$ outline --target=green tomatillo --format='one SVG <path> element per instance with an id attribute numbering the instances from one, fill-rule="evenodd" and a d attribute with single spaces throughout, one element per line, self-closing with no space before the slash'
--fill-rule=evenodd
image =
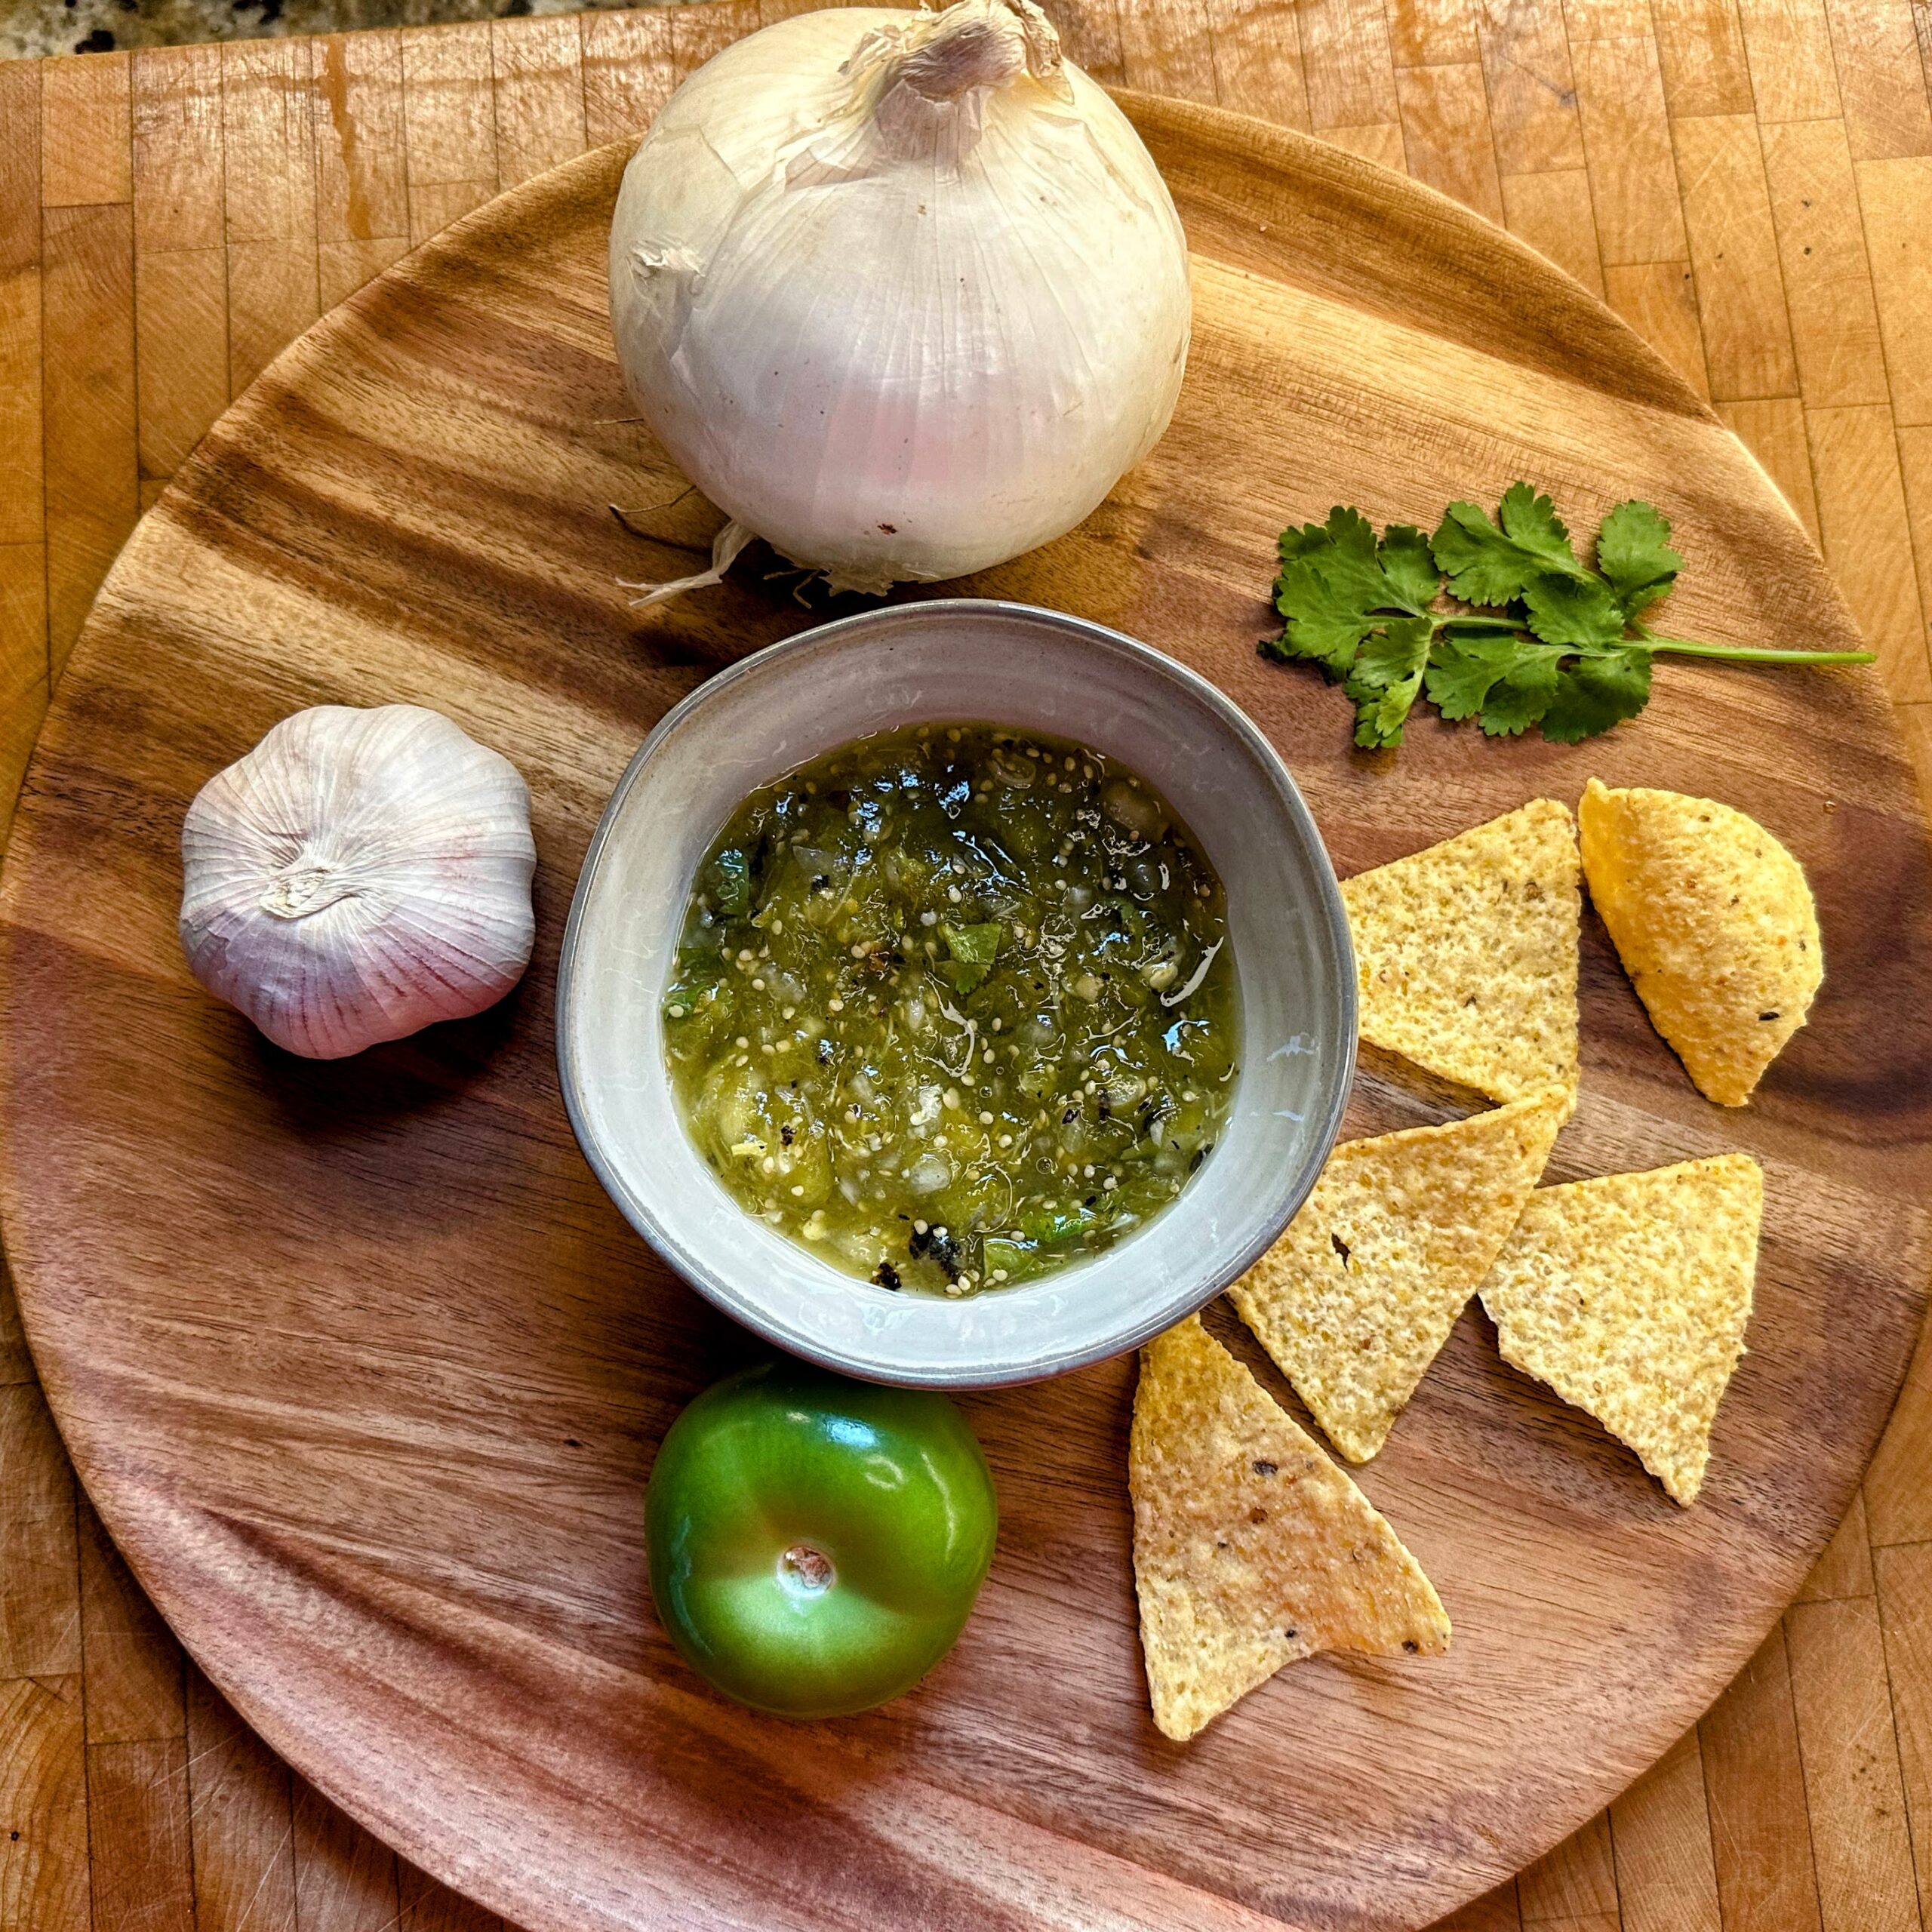
<path id="1" fill-rule="evenodd" d="M 651 1583 L 660 1615 L 685 1658 L 718 1690 L 762 1711 L 802 1719 L 852 1713 L 884 1702 L 913 1686 L 951 1648 L 969 1613 L 994 1553 L 998 1508 L 991 1476 L 977 1441 L 955 1404 L 936 1393 L 874 1386 L 786 1360 L 755 1366 L 717 1384 L 691 1403 L 667 1432 L 649 1481 L 647 1524 Z"/>

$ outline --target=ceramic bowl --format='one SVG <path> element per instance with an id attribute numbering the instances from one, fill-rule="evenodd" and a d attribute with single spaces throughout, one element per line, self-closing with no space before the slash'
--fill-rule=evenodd
<path id="1" fill-rule="evenodd" d="M 669 713 L 640 748 L 610 798 L 580 873 L 561 953 L 557 1019 L 561 1087 L 579 1143 L 615 1204 L 667 1262 L 723 1310 L 776 1345 L 819 1363 L 877 1382 L 964 1389 L 1057 1375 L 1128 1349 L 1195 1311 L 1244 1271 L 1279 1235 L 1312 1187 L 1337 1136 L 1354 1067 L 1355 967 L 1337 882 L 1314 823 L 1289 773 L 1253 721 L 1209 684 L 1162 654 L 1097 624 L 1024 605 L 958 599 L 897 605 L 824 626 L 758 652 L 710 680 Z M 665 1066 L 660 1013 L 696 870 L 747 794 L 848 741 L 912 724 L 989 721 L 1092 746 L 1150 780 L 1176 808 L 1224 881 L 1242 1026 L 1241 1067 L 1225 1131 L 1175 1201 L 1115 1245 L 1034 1281 L 958 1299 L 888 1290 L 843 1273 L 746 1212 L 726 1192 L 685 1133 Z"/>

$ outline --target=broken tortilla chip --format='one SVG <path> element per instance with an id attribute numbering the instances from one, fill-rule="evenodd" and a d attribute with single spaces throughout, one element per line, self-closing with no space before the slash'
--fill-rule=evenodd
<path id="1" fill-rule="evenodd" d="M 1374 1456 L 1505 1243 L 1541 1176 L 1553 1141 L 1572 1104 L 1569 1089 L 1551 1086 L 1538 1095 L 1472 1118 L 1346 1143 L 1335 1149 L 1310 1197 L 1281 1238 L 1229 1292 L 1235 1308 L 1287 1377 L 1338 1451 L 1355 1463 Z"/>
<path id="2" fill-rule="evenodd" d="M 1166 1737 L 1183 1741 L 1285 1664 L 1325 1650 L 1439 1654 L 1448 1646 L 1451 1625 L 1433 1587 L 1384 1518 L 1195 1317 L 1159 1337 L 1143 1350 L 1131 1435 L 1130 1482 L 1134 1515 L 1134 1561 L 1143 1648 L 1155 1722 Z"/>
<path id="3" fill-rule="evenodd" d="M 1582 856 L 1592 900 L 1654 1024 L 1706 1097 L 1725 1106 L 1743 1106 L 1767 1066 L 1804 1020 L 1824 972 L 1815 903 L 1801 866 L 1776 838 L 1745 814 L 1713 801 L 1649 789 L 1610 789 L 1592 778 L 1580 806 Z"/>
<path id="4" fill-rule="evenodd" d="M 1580 918 L 1579 858 L 1572 814 L 1564 804 L 1540 798 L 1435 846 L 1349 878 L 1341 887 L 1358 959 L 1360 1033 L 1364 1039 L 1501 1103 L 1523 1099 L 1550 1085 L 1577 1086 L 1577 962 Z"/>
<path id="5" fill-rule="evenodd" d="M 1751 1309 L 1763 1195 L 1762 1171 L 1748 1155 L 1730 1154 L 1645 1172 L 1593 1178 L 1541 1191 L 1534 1195 L 1480 1292 L 1506 1358 L 1595 1417 L 1631 1448 L 1679 1505 L 1693 1503 L 1703 1483 L 1715 1414 L 1743 1349 Z"/>

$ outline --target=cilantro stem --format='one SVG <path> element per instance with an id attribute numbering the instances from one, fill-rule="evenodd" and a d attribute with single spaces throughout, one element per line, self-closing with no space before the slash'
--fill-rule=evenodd
<path id="1" fill-rule="evenodd" d="M 1654 653 L 1677 654 L 1726 661 L 1772 663 L 1800 665 L 1861 664 L 1876 661 L 1870 651 L 1820 651 L 1724 645 L 1655 636 L 1638 626 L 1637 635 L 1618 648 L 1640 648 Z M 1436 631 L 1493 636 L 1524 632 L 1527 628 L 1521 620 L 1512 618 L 1457 614 L 1431 617 Z"/>
<path id="2" fill-rule="evenodd" d="M 1820 651 L 1719 645 L 1685 640 L 1658 637 L 1645 633 L 1635 642 L 1650 651 L 1736 662 L 1758 662 L 1807 665 L 1865 664 L 1875 662 L 1875 654 L 1869 651 Z"/>

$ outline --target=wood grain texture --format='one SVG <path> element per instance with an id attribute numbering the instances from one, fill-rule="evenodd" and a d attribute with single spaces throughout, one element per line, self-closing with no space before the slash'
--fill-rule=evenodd
<path id="1" fill-rule="evenodd" d="M 1800 1747 L 1804 1759 L 1824 1932 L 1908 1932 L 1919 1915 L 1894 1721 L 1887 1697 L 1878 1606 L 1868 1597 L 1794 1605 L 1785 1619 Z"/>
<path id="2" fill-rule="evenodd" d="M 1932 242 L 1924 215 L 1932 199 L 1932 156 L 1862 163 L 1856 169 L 1870 242 L 1872 264 L 1898 423 L 1906 425 L 1932 423 Z"/>
<path id="3" fill-rule="evenodd" d="M 1620 1913 L 1625 1932 L 1721 1932 L 1722 1918 L 1709 1832 L 1700 1828 L 1703 1810 L 1704 1771 L 1699 1739 L 1694 1730 L 1687 1733 L 1611 1809 L 1615 1880 Z"/>
<path id="4" fill-rule="evenodd" d="M 1804 525 L 1815 544 L 1819 537 L 1817 499 L 1807 444 L 1803 405 L 1795 398 L 1769 398 L 1720 405 L 1717 412 L 1755 457 Z"/>
<path id="5" fill-rule="evenodd" d="M 1525 1927 L 1558 1927 L 1578 1932 L 1595 1932 L 1614 1922 L 1619 1910 L 1610 1814 L 1601 1813 L 1520 1875 L 1518 1884 L 1518 1907 Z"/>
<path id="6" fill-rule="evenodd" d="M 41 180 L 44 208 L 126 205 L 131 199 L 131 66 L 127 57 L 94 55 L 60 60 L 45 69 L 40 89 Z"/>
<path id="7" fill-rule="evenodd" d="M 133 528 L 138 514 L 131 207 L 124 202 L 46 205 L 42 211 L 42 321 L 44 340 L 60 347 L 46 358 L 43 386 L 45 490 L 48 617 L 52 669 L 58 675 L 101 578 Z"/>
<path id="8" fill-rule="evenodd" d="M 1604 293 L 1604 273 L 1598 255 L 1587 175 L 1582 168 L 1506 176 L 1500 181 L 1507 224 L 1511 232 L 1567 272 L 1585 288 L 1601 297 Z"/>
<path id="9" fill-rule="evenodd" d="M 1791 344 L 1783 281 L 1756 123 L 1746 115 L 1679 120 L 1672 130 L 1712 399 L 1721 401 L 1798 394 L 1798 373 Z"/>
<path id="10" fill-rule="evenodd" d="M 1932 698 L 1932 663 L 1927 657 L 1927 621 L 1914 577 L 1905 566 L 1912 548 L 1895 422 L 1889 409 L 1879 405 L 1809 408 L 1807 420 L 1824 551 L 1857 614 L 1861 630 L 1884 667 L 1888 683 L 1899 700 L 1912 703 Z"/>
<path id="11" fill-rule="evenodd" d="M 198 1669 L 187 1668 L 185 1699 L 190 1774 L 190 1829 L 195 1923 L 199 1928 L 248 1927 L 254 1932 L 297 1932 L 291 1780 L 288 1769 L 245 1725 Z"/>
<path id="12" fill-rule="evenodd" d="M 1524 1923 L 1521 1912 L 1518 1884 L 1512 1881 L 1438 1921 L 1435 1932 L 1523 1932 Z"/>
<path id="13" fill-rule="evenodd" d="M 185 1744 L 177 1737 L 96 1744 L 87 1746 L 90 1866 L 95 1912 L 108 1922 L 138 1927 L 140 1932 L 195 1932 Z"/>
<path id="14" fill-rule="evenodd" d="M 961 589 L 1057 602 L 1145 635 L 1217 678 L 1266 727 L 1296 769 L 1345 872 L 1589 774 L 1710 789 L 1759 813 L 1807 864 L 1833 952 L 1833 990 L 1746 1115 L 1717 1115 L 1685 1083 L 1593 928 L 1586 961 L 1584 1100 L 1556 1158 L 1564 1177 L 1746 1145 L 1771 1176 L 1758 1310 L 1700 1506 L 1678 1512 L 1595 1426 L 1504 1370 L 1472 1314 L 1364 1481 L 1428 1566 L 1459 1623 L 1457 1647 L 1429 1673 L 1322 1663 L 1284 1674 L 1186 1752 L 1154 1737 L 1140 1697 L 1121 1472 L 1130 1364 L 968 1404 L 1003 1491 L 1003 1549 L 968 1639 L 918 1694 L 871 1717 L 800 1731 L 721 1705 L 674 1661 L 641 1589 L 638 1499 L 651 1445 L 679 1404 L 745 1347 L 626 1232 L 571 1145 L 555 1090 L 547 1023 L 558 914 L 601 798 L 644 731 L 705 670 L 811 620 L 754 567 L 718 593 L 638 621 L 614 580 L 666 562 L 603 512 L 678 483 L 622 401 L 604 315 L 603 244 L 621 148 L 533 180 L 408 259 L 307 334 L 210 433 L 111 575 L 43 738 L 5 874 L 4 1177 L 10 1246 L 42 1373 L 88 1485 L 136 1571 L 220 1688 L 304 1774 L 291 1804 L 297 1921 L 380 1927 L 402 1910 L 398 1866 L 315 1795 L 326 1792 L 432 1873 L 538 1928 L 713 1923 L 1409 1927 L 1487 1889 L 1581 1822 L 1684 1731 L 1804 1580 L 1844 1511 L 1906 1366 L 1932 1253 L 1932 1014 L 1911 996 L 1932 943 L 1932 877 L 1913 784 L 1872 678 L 1673 667 L 1641 726 L 1579 751 L 1420 726 L 1399 761 L 1352 757 L 1339 694 L 1255 657 L 1274 531 L 1334 500 L 1407 520 L 1531 473 L 1581 514 L 1635 491 L 1663 503 L 1700 565 L 1673 614 L 1687 630 L 1751 641 L 1852 636 L 1847 611 L 1764 473 L 1663 363 L 1574 285 L 1475 217 L 1319 143 L 1205 109 L 1131 103 L 1179 202 L 1195 252 L 1197 340 L 1180 410 L 1159 450 L 1078 532 Z M 328 699 L 435 701 L 517 759 L 536 795 L 543 945 L 521 993 L 494 1015 L 332 1067 L 282 1060 L 189 981 L 173 937 L 178 814 L 200 781 L 295 705 Z M 181 1682 L 103 1549 L 82 1539 L 83 1638 L 115 1652 L 88 1750 L 118 1900 L 192 1817 Z M 1524 1922 L 1594 1925 L 1620 1909 L 1611 1823 L 1601 1820 L 1521 1880 Z M 1650 1820 L 1683 1757 L 1628 1812 L 1633 1893 L 1683 1898 L 1711 1880 Z M 1857 1804 L 1856 1724 L 1801 1672 L 1800 1733 L 1835 1741 Z M 1365 1080 L 1355 1131 L 1429 1116 L 1398 1084 Z M 443 34 L 405 84 L 488 44 Z M 1318 1734 L 1324 1775 L 1284 1783 L 1279 1767 Z M 478 125 L 443 103 L 438 137 L 469 144 Z M 145 1888 L 160 1925 L 187 1894 Z M 1054 1694 L 1023 1694 L 1045 1658 Z"/>
<path id="15" fill-rule="evenodd" d="M 1790 309 L 1798 395 L 1723 402 L 1718 411 L 1817 534 L 1807 412 L 1852 401 L 1887 404 L 1897 438 L 1906 512 L 1866 542 L 1835 550 L 1839 579 L 1861 602 L 1909 619 L 1889 659 L 1894 691 L 1923 688 L 1924 614 L 1932 609 L 1932 423 L 1921 398 L 1932 304 L 1916 298 L 1925 224 L 1915 220 L 1932 189 L 1912 156 L 1864 144 L 1873 122 L 1852 69 L 1870 57 L 1903 103 L 1892 126 L 1921 125 L 1894 31 L 1903 10 L 1887 4 L 1848 8 L 1814 0 L 1487 0 L 1476 11 L 1488 126 L 1472 121 L 1460 135 L 1476 165 L 1492 145 L 1511 226 L 1586 281 L 1601 257 L 1587 177 L 1580 192 L 1564 174 L 1584 166 L 1571 48 L 1617 38 L 1654 44 L 1668 122 L 1755 109 Z M 137 252 L 152 251 L 150 211 L 184 182 L 179 167 L 152 181 L 143 115 L 143 56 L 0 65 L 0 829 L 48 695 L 43 398 L 55 380 L 42 351 L 41 286 L 45 260 L 39 120 L 43 86 L 64 152 L 49 183 L 50 205 L 82 192 L 125 200 L 131 192 Z M 1466 61 L 1467 18 L 1454 7 L 1351 7 L 1306 30 L 1295 0 L 1192 0 L 1168 17 L 1167 0 L 1124 0 L 1155 18 L 1134 29 L 1137 47 L 1196 35 L 1204 8 L 1214 85 L 1222 104 L 1298 127 L 1309 125 L 1312 97 L 1390 118 L 1325 128 L 1323 137 L 1397 170 L 1406 168 L 1402 127 L 1363 78 L 1396 57 L 1404 67 Z M 1680 1777 L 1669 1787 L 1678 1830 L 1709 1836 L 1727 1932 L 1803 1932 L 1818 1924 L 1805 1764 L 1798 1750 L 1782 1628 L 1700 1728 L 1707 1799 Z M 410 35 L 370 32 L 318 42 L 311 63 L 318 288 L 325 308 L 394 261 L 408 245 L 409 158 L 401 113 L 401 51 Z M 1920 1767 L 1932 1708 L 1932 1649 L 1893 1632 L 1915 1549 L 1932 1536 L 1932 1368 L 1915 1370 L 1866 1486 L 1866 1534 L 1877 1561 L 1889 1683 L 1922 1897 L 1931 1900 L 1932 1789 Z M 67 1753 L 45 1749 L 45 1724 L 0 1721 L 0 1789 L 21 1839 L 0 1836 L 0 1924 L 86 1925 L 89 1912 L 85 1780 L 77 1730 Z M 634 135 L 715 28 L 673 29 L 678 8 L 580 20 L 587 141 Z M 66 1633 L 72 1678 L 5 1680 L 7 1712 L 57 1713 L 43 1688 L 57 1681 L 78 1725 L 78 1586 L 71 1512 L 42 1539 L 38 1560 L 11 1564 L 24 1533 L 0 1509 L 0 1618 L 8 1629 Z M 1613 266 L 1608 293 L 1619 309 L 1695 385 L 1705 382 L 1704 325 L 1687 258 Z M 262 1873 L 236 1854 L 223 1807 L 190 1806 L 201 1932 L 275 1924 L 273 1863 Z M 1884 276 L 1885 341 L 1894 345 L 1884 398 L 1814 380 L 1869 331 L 1841 270 L 1863 255 Z M 190 365 L 208 353 L 208 337 L 170 337 L 165 318 L 187 306 L 146 310 L 135 273 L 138 426 L 146 437 L 149 393 L 180 389 L 147 346 Z M 1109 82 L 1124 78 L 1115 0 L 1049 0 L 1076 59 Z M 1841 102 L 1860 127 L 1857 196 L 1847 198 L 1835 165 L 1812 167 L 1802 235 L 1792 230 L 1777 157 L 1788 128 L 1801 160 L 1851 151 Z M 1627 157 L 1601 122 L 1588 165 L 1611 183 L 1655 164 L 1655 124 Z M 1456 1916 L 1457 1932 L 1518 1932 L 1515 1883 Z M 1897 707 L 1932 804 L 1932 701 Z M 5 1290 L 0 1283 L 0 1384 L 31 1373 Z M 288 1847 L 286 1800 L 278 1835 L 273 1806 L 248 1813 L 245 1843 Z M 190 1799 L 231 1789 L 190 1735 Z M 1823 1765 L 1809 1767 L 1821 1818 L 1841 1819 Z M 220 122 L 219 92 L 198 90 L 180 112 Z M 143 508 L 162 487 L 142 442 L 139 500 Z M 33 1890 L 30 1909 L 18 1887 L 21 1871 L 66 1875 Z M 220 206 L 220 179 L 186 183 L 190 199 Z M 100 451 L 110 472 L 121 433 L 110 411 Z M 797 11 L 811 0 L 760 0 L 758 18 Z M 1918 0 L 1921 51 L 1932 56 L 1932 7 Z M 247 1891 L 202 1881 L 250 1870 Z M 1641 1887 L 1622 1903 L 1626 1923 L 1644 1909 Z M 497 35 L 537 32 L 541 23 L 500 23 Z M 189 66 L 219 60 L 210 50 L 171 55 Z M 1806 281 L 1807 245 L 1829 270 Z M 491 93 L 494 81 L 472 72 L 463 85 Z"/>
<path id="16" fill-rule="evenodd" d="M 1606 266 L 1657 263 L 1682 259 L 1687 253 L 1684 207 L 1680 199 L 1657 48 L 1649 38 L 1589 41 L 1573 50 L 1577 95 L 1602 260 Z"/>
<path id="17" fill-rule="evenodd" d="M 1836 118 L 1841 112 L 1829 21 L 1822 0 L 1751 0 L 1739 8 L 1758 120 L 1764 123 Z"/>
<path id="18" fill-rule="evenodd" d="M 1857 228 L 1830 217 L 1855 200 L 1857 189 L 1844 128 L 1838 122 L 1781 123 L 1763 131 L 1763 152 L 1799 380 L 1794 388 L 1817 405 L 1882 404 L 1889 398 L 1863 236 Z"/>
<path id="19" fill-rule="evenodd" d="M 1604 294 L 1611 306 L 1645 340 L 1700 398 L 1710 399 L 1706 339 L 1703 334 L 1693 270 L 1687 259 L 1632 264 L 1606 264 L 1604 270 Z"/>
<path id="20" fill-rule="evenodd" d="M 1909 1822 L 1925 1818 L 1932 1804 L 1932 1546 L 1920 1544 L 1879 1551 L 1876 1566 L 1877 1592 L 1883 1629 L 1888 1685 Z M 1932 1843 L 1915 1828 L 1911 1835 L 1921 1905 L 1932 1887 Z"/>
<path id="21" fill-rule="evenodd" d="M 1800 1755 L 1785 1629 L 1780 1626 L 1698 1725 L 1715 1869 L 1726 1932 L 1815 1932 L 1820 1923 L 1817 1866 L 1804 1770 Z"/>
<path id="22" fill-rule="evenodd" d="M 0 1684 L 0 1735 L 6 1746 L 0 1762 L 0 1924 L 35 1928 L 35 1932 L 85 1932 L 91 1924 L 89 1844 L 85 1792 L 82 1678 L 76 1675 L 18 1678 Z"/>
<path id="23" fill-rule="evenodd" d="M 1558 0 L 1507 0 L 1507 5 L 1487 6 L 1478 14 L 1478 35 L 1499 170 L 1505 175 L 1581 169 L 1586 158 L 1570 49 Z M 1611 153 L 1606 150 L 1603 164 L 1610 165 Z"/>
<path id="24" fill-rule="evenodd" d="M 0 1611 L 0 1680 L 78 1677 L 82 1666 L 78 1589 L 75 1499 L 72 1478 L 41 1392 L 25 1373 L 24 1351 L 15 1349 L 11 1378 L 0 1384 L 0 1472 L 5 1472 L 5 1488 L 0 1491 L 0 1573 L 7 1578 L 4 1613 Z"/>

